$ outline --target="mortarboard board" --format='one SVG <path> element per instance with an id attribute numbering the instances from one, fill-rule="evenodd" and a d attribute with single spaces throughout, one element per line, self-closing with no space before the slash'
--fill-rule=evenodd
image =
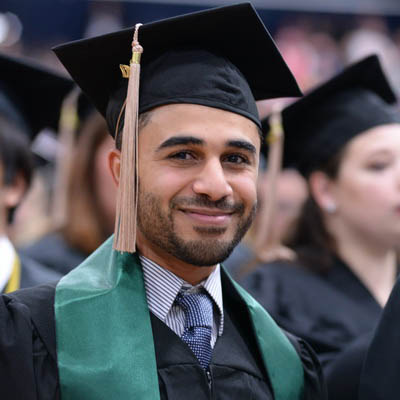
<path id="1" fill-rule="evenodd" d="M 89 39 L 82 40 L 58 46 L 54 50 L 61 61 L 76 82 L 92 101 L 107 121 L 111 134 L 114 135 L 118 127 L 125 123 L 121 156 L 121 174 L 117 204 L 115 248 L 121 251 L 135 251 L 136 224 L 138 143 L 137 138 L 137 115 L 162 105 L 177 103 L 197 104 L 222 109 L 245 116 L 261 127 L 255 101 L 259 99 L 302 95 L 295 80 L 258 15 L 249 2 L 180 16 L 143 25 L 138 33 L 137 27 Z M 121 76 L 120 63 L 126 63 L 131 59 L 130 66 L 122 68 L 129 77 L 129 84 Z M 124 119 L 118 123 L 126 103 Z"/>
<path id="2" fill-rule="evenodd" d="M 63 98 L 73 86 L 72 81 L 43 67 L 26 60 L 21 59 L 2 54 L 0 54 L 0 115 L 4 115 L 5 118 L 10 120 L 19 127 L 21 131 L 27 135 L 31 141 L 43 128 L 52 128 L 56 132 L 60 113 L 60 109 Z"/>
<path id="3" fill-rule="evenodd" d="M 312 91 L 301 99 L 285 108 L 281 113 L 282 123 L 285 136 L 284 147 L 284 164 L 298 169 L 304 176 L 308 176 L 311 172 L 323 165 L 342 148 L 351 139 L 371 128 L 381 125 L 393 123 L 400 123 L 400 112 L 394 110 L 393 105 L 396 101 L 396 97 L 383 71 L 377 56 L 372 55 L 348 67 L 341 73 Z M 263 130 L 267 131 L 270 127 L 267 119 L 263 123 Z"/>
<path id="4" fill-rule="evenodd" d="M 183 102 L 213 106 L 242 114 L 257 122 L 258 115 L 252 100 L 248 98 L 252 94 L 256 100 L 261 99 L 302 95 L 296 82 L 255 10 L 249 2 L 185 15 L 143 25 L 139 32 L 139 40 L 144 49 L 141 62 L 141 71 L 139 113 L 160 105 Z M 93 102 L 102 115 L 106 116 L 113 135 L 116 120 L 126 96 L 126 82 L 122 79 L 119 64 L 128 62 L 131 56 L 131 47 L 133 28 L 124 30 L 90 39 L 86 39 L 58 46 L 54 50 L 75 81 Z"/>

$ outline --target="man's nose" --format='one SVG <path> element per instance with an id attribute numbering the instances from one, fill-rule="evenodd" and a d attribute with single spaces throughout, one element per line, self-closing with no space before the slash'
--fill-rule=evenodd
<path id="1" fill-rule="evenodd" d="M 201 194 L 206 195 L 209 199 L 213 201 L 217 201 L 225 197 L 232 195 L 233 191 L 231 186 L 226 177 L 226 175 L 222 165 L 219 159 L 213 159 L 206 162 L 203 167 L 194 180 L 193 185 L 193 191 L 197 194 Z"/>

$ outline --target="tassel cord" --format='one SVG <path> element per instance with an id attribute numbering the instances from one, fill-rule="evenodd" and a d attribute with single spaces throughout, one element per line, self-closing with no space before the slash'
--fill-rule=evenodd
<path id="1" fill-rule="evenodd" d="M 114 247 L 117 251 L 134 253 L 136 249 L 137 209 L 138 197 L 138 124 L 140 69 L 140 56 L 143 50 L 138 41 L 138 29 L 141 24 L 136 24 L 132 47 L 133 52 L 130 66 L 120 66 L 124 77 L 129 76 L 127 96 L 125 103 L 125 117 L 121 143 L 121 151 L 120 180 L 118 189 L 115 228 Z M 117 131 L 119 127 L 119 123 L 117 123 Z"/>

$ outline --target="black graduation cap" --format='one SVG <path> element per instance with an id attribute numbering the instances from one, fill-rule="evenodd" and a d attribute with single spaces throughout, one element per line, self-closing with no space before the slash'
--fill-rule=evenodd
<path id="1" fill-rule="evenodd" d="M 369 129 L 383 124 L 400 123 L 400 112 L 392 107 L 397 99 L 383 71 L 377 55 L 372 55 L 350 66 L 338 75 L 312 91 L 304 97 L 284 109 L 281 114 L 285 137 L 284 152 L 284 165 L 297 168 L 306 178 L 312 171 L 323 165 L 343 147 L 351 139 Z M 268 132 L 269 126 L 267 119 L 263 124 L 263 129 Z"/>
<path id="2" fill-rule="evenodd" d="M 232 111 L 245 116 L 260 124 L 254 100 L 279 97 L 300 96 L 300 91 L 295 80 L 254 8 L 249 2 L 236 5 L 218 8 L 171 18 L 143 25 L 139 31 L 139 41 L 144 49 L 141 61 L 141 74 L 139 104 L 139 113 L 158 106 L 173 103 L 189 103 L 205 105 Z M 121 31 L 89 39 L 82 40 L 58 46 L 54 50 L 75 81 L 94 103 L 97 108 L 106 119 L 113 135 L 118 116 L 126 96 L 127 80 L 121 77 L 120 64 L 128 64 L 132 54 L 131 44 L 133 33 L 133 27 Z"/>
<path id="3" fill-rule="evenodd" d="M 26 60 L 9 56 L 4 54 L 0 54 L 0 114 L 14 123 L 32 140 L 43 128 L 50 128 L 57 130 L 61 104 L 64 97 L 73 85 L 72 81 L 43 67 Z"/>

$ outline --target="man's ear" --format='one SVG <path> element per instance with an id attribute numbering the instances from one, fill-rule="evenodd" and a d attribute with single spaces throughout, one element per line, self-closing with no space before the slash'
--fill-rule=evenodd
<path id="1" fill-rule="evenodd" d="M 24 195 L 27 189 L 27 183 L 23 173 L 19 171 L 15 176 L 12 183 L 4 185 L 4 194 L 3 198 L 4 200 L 4 204 L 7 209 L 15 208 L 21 202 Z"/>
<path id="2" fill-rule="evenodd" d="M 336 211 L 337 205 L 334 188 L 335 186 L 335 182 L 323 172 L 319 171 L 315 171 L 310 175 L 309 180 L 310 191 L 312 196 L 319 207 L 326 212 L 331 214 Z"/>
<path id="3" fill-rule="evenodd" d="M 116 185 L 118 186 L 119 185 L 120 175 L 121 157 L 121 153 L 118 149 L 114 149 L 110 151 L 108 155 L 108 162 L 111 174 Z"/>

